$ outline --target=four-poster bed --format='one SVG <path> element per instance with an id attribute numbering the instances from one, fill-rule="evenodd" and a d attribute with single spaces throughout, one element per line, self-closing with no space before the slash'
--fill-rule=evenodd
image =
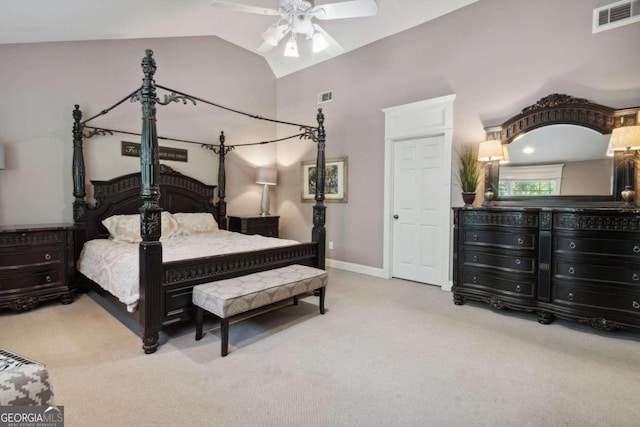
<path id="1" fill-rule="evenodd" d="M 325 268 L 325 209 L 324 203 L 325 143 L 324 117 L 321 109 L 317 115 L 318 126 L 314 127 L 279 121 L 237 111 L 180 92 L 157 86 L 154 80 L 156 66 L 152 51 L 148 49 L 142 61 L 143 81 L 141 88 L 112 107 L 85 121 L 77 104 L 73 112 L 73 182 L 76 261 L 84 244 L 93 239 L 108 239 L 109 235 L 102 222 L 115 215 L 140 214 L 140 236 L 138 248 L 139 297 L 136 311 L 130 314 L 140 325 L 145 354 L 157 351 L 160 329 L 166 324 L 192 317 L 192 289 L 195 285 L 244 275 L 294 264 Z M 296 137 L 314 141 L 317 146 L 316 189 L 311 242 L 290 244 L 263 249 L 163 262 L 163 245 L 161 238 L 161 212 L 210 213 L 216 219 L 219 229 L 226 230 L 225 155 L 235 147 L 225 145 L 225 136 L 221 132 L 219 144 L 206 146 L 218 155 L 219 165 L 217 186 L 206 185 L 198 180 L 179 173 L 159 163 L 158 148 L 158 136 L 156 126 L 156 105 L 188 100 L 194 103 L 198 101 L 255 119 L 296 126 L 303 132 Z M 118 177 L 108 181 L 93 181 L 95 204 L 88 203 L 85 187 L 85 170 L 82 139 L 113 132 L 108 129 L 87 126 L 87 122 L 109 111 L 127 99 L 141 103 L 142 117 L 140 172 Z M 128 307 L 83 274 L 77 273 L 80 281 L 105 296 L 126 313 Z M 172 91 L 161 102 L 157 97 L 156 88 Z M 217 189 L 217 202 L 213 201 Z"/>

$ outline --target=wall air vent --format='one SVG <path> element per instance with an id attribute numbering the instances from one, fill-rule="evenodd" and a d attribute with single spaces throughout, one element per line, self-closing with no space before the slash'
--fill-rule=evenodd
<path id="1" fill-rule="evenodd" d="M 595 33 L 615 28 L 640 21 L 640 0 L 624 0 L 594 9 L 593 14 L 593 25 L 592 32 Z"/>
<path id="2" fill-rule="evenodd" d="M 328 91 L 322 92 L 318 94 L 318 104 L 329 102 L 333 100 L 333 92 L 334 91 L 330 90 Z"/>

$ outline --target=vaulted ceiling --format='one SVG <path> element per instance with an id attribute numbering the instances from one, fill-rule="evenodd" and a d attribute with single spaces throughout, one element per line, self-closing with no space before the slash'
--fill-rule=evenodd
<path id="1" fill-rule="evenodd" d="M 238 12 L 211 7 L 210 0 L 0 0 L 0 44 L 91 40 L 197 36 L 216 36 L 254 52 L 262 42 L 261 33 L 276 21 L 273 17 Z M 479 0 L 378 0 L 378 14 L 373 17 L 322 21 L 322 27 L 345 48 L 345 52 L 349 51 L 434 19 Z M 287 58 L 282 56 L 283 42 L 277 48 L 263 55 L 269 64 L 275 76 L 280 77 L 329 59 L 330 55 L 324 52 L 314 53 L 307 46 L 300 46 L 300 58 Z M 231 0 L 243 4 L 268 8 L 277 8 L 278 0 Z M 339 2 L 344 0 L 316 0 L 316 5 Z"/>

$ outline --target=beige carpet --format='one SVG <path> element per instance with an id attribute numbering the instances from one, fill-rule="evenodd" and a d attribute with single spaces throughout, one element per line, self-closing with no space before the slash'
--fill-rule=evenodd
<path id="1" fill-rule="evenodd" d="M 0 347 L 45 363 L 50 372 L 57 403 L 65 406 L 66 426 L 530 426 L 640 426 L 640 334 L 601 332 L 562 320 L 546 326 L 538 324 L 534 314 L 495 311 L 484 304 L 453 305 L 451 294 L 435 287 L 399 280 L 384 280 L 334 269 L 330 273 L 325 316 L 318 315 L 317 298 L 309 295 L 297 306 L 288 305 L 230 326 L 230 356 L 220 358 L 219 330 L 211 320 L 202 341 L 195 342 L 193 324 L 169 330 L 170 339 L 153 355 L 143 355 L 140 338 L 85 294 L 70 305 L 49 304 L 27 313 L 0 313 Z"/>

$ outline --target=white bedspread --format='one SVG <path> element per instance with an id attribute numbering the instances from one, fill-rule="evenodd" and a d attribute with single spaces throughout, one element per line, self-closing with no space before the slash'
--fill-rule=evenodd
<path id="1" fill-rule="evenodd" d="M 133 310 L 139 298 L 139 244 L 105 239 L 97 239 L 86 242 L 82 250 L 77 266 L 78 271 L 108 291 Z M 193 234 L 162 239 L 163 255 L 163 262 L 257 250 L 298 244 L 298 241 L 265 237 L 258 235 L 246 235 L 238 233 L 219 230 L 214 232 Z"/>

